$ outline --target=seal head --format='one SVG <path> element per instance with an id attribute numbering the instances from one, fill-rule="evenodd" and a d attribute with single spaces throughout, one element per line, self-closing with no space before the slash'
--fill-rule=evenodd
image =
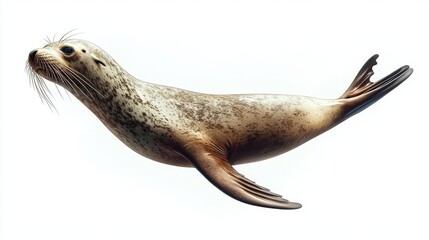
<path id="1" fill-rule="evenodd" d="M 66 89 L 81 100 L 88 99 L 92 99 L 94 94 L 102 94 L 98 91 L 101 87 L 96 85 L 103 83 L 93 78 L 93 73 L 97 74 L 102 73 L 99 66 L 106 66 L 105 62 L 113 59 L 105 59 L 103 54 L 100 53 L 99 48 L 89 42 L 68 40 L 51 43 L 42 48 L 36 49 L 29 53 L 28 62 L 28 68 L 33 70 L 29 72 L 34 85 L 44 101 L 48 102 L 51 107 L 53 105 L 48 96 L 49 91 L 40 77 L 41 77 L 61 86 Z M 123 71 L 121 68 L 117 71 Z"/>

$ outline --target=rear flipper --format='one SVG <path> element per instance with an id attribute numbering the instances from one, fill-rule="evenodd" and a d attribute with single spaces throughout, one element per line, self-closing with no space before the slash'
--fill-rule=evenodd
<path id="1" fill-rule="evenodd" d="M 359 72 L 350 86 L 340 98 L 346 100 L 345 107 L 345 112 L 344 119 L 345 119 L 363 110 L 377 101 L 399 85 L 404 81 L 412 74 L 413 70 L 406 65 L 402 67 L 376 82 L 371 82 L 370 77 L 374 74 L 372 67 L 377 64 L 376 60 L 379 56 L 374 54 L 364 65 Z"/>

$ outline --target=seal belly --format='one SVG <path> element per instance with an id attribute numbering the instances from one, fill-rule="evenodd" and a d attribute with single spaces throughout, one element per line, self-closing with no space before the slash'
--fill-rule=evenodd
<path id="1" fill-rule="evenodd" d="M 334 100 L 326 100 L 304 97 L 284 95 L 209 95 L 201 96 L 196 101 L 182 101 L 181 110 L 184 114 L 182 118 L 193 124 L 194 132 L 201 132 L 205 133 L 207 144 L 224 152 L 233 164 L 245 163 L 262 160 L 284 153 L 296 147 L 332 127 L 339 113 L 341 102 Z"/>

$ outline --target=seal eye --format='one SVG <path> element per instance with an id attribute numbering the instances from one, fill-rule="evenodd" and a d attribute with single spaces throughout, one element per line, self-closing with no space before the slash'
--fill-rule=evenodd
<path id="1" fill-rule="evenodd" d="M 75 49 L 69 46 L 64 46 L 60 49 L 64 54 L 69 56 L 73 54 L 75 50 L 73 50 Z"/>

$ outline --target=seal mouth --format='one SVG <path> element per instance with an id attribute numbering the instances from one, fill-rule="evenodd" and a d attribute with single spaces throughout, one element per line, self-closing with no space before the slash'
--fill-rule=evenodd
<path id="1" fill-rule="evenodd" d="M 39 62 L 36 57 L 37 50 L 32 50 L 34 51 L 30 52 L 27 62 L 27 71 L 32 71 L 37 74 L 42 75 L 46 72 L 44 68 L 40 66 Z"/>
<path id="2" fill-rule="evenodd" d="M 33 71 L 36 73 L 40 75 L 40 74 L 44 74 L 45 72 L 45 70 L 43 68 L 39 67 L 38 67 Z"/>

